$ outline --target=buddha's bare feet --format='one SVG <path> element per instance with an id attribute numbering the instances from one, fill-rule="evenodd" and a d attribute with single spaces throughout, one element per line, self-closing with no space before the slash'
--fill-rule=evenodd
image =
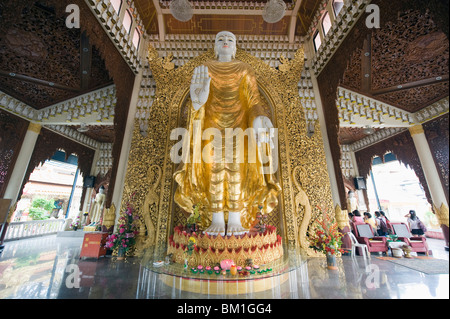
<path id="1" fill-rule="evenodd" d="M 219 235 L 219 234 L 223 236 L 225 235 L 225 225 L 224 223 L 222 224 L 212 224 L 203 232 L 206 233 L 209 235 Z"/>
<path id="2" fill-rule="evenodd" d="M 249 230 L 243 227 L 241 223 L 240 216 L 240 212 L 229 212 L 228 224 L 227 231 L 227 236 L 236 235 L 234 236 L 239 236 L 244 234 L 248 232 Z"/>
<path id="3" fill-rule="evenodd" d="M 213 213 L 212 217 L 212 221 L 211 225 L 203 232 L 211 235 L 219 235 L 219 234 L 223 236 L 225 235 L 225 225 L 224 216 L 223 212 L 216 212 L 218 213 Z"/>
<path id="4" fill-rule="evenodd" d="M 242 225 L 238 224 L 230 224 L 229 222 L 227 229 L 227 236 L 235 235 L 236 236 L 244 235 L 245 233 L 249 232 L 249 230 L 244 228 Z"/>

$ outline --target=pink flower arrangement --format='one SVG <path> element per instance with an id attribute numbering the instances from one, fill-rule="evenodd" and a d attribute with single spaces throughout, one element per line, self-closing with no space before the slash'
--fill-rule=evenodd
<path id="1" fill-rule="evenodd" d="M 117 233 L 109 235 L 106 240 L 105 247 L 113 250 L 117 249 L 121 249 L 125 252 L 127 251 L 135 245 L 136 241 L 135 237 L 139 233 L 137 230 L 137 225 L 135 221 L 139 219 L 139 216 L 133 215 L 134 209 L 132 205 L 129 202 L 125 211 L 121 215 L 119 219 L 119 228 Z"/>

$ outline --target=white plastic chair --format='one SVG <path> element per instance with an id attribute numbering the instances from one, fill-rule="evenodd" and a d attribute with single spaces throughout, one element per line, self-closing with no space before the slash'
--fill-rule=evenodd
<path id="1" fill-rule="evenodd" d="M 361 248 L 361 250 L 365 259 L 368 258 L 370 259 L 370 253 L 366 244 L 362 244 L 358 242 L 356 238 L 352 232 L 348 232 L 347 234 L 348 234 L 351 240 L 352 244 L 351 253 L 351 257 L 354 258 L 356 254 L 355 253 L 355 249 L 357 248 Z"/>

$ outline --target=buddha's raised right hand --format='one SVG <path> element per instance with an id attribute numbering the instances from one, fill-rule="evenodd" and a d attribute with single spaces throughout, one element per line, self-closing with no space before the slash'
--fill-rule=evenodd
<path id="1" fill-rule="evenodd" d="M 209 75 L 207 66 L 202 65 L 195 68 L 191 81 L 190 90 L 190 94 L 193 106 L 195 110 L 200 109 L 206 102 L 208 100 L 211 77 Z"/>

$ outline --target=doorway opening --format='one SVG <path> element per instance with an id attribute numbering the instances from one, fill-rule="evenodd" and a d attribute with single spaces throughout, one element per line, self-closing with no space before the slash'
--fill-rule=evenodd
<path id="1" fill-rule="evenodd" d="M 66 157 L 66 153 L 61 150 L 55 152 L 52 158 L 37 166 L 30 175 L 28 182 L 25 185 L 20 200 L 18 201 L 16 209 L 11 219 L 12 222 L 25 222 L 35 220 L 60 219 L 73 218 L 79 215 L 81 198 L 83 187 L 83 178 L 78 169 L 78 160 L 77 156 L 72 154 Z"/>
<path id="2" fill-rule="evenodd" d="M 430 232 L 442 233 L 440 226 L 431 206 L 428 202 L 423 188 L 414 170 L 399 162 L 393 153 L 389 153 L 384 156 L 384 161 L 379 157 L 374 157 L 373 162 L 372 169 L 367 179 L 367 194 L 371 211 L 383 210 L 391 222 L 407 222 L 407 215 L 411 209 L 416 211 L 418 217 L 423 221 Z"/>

